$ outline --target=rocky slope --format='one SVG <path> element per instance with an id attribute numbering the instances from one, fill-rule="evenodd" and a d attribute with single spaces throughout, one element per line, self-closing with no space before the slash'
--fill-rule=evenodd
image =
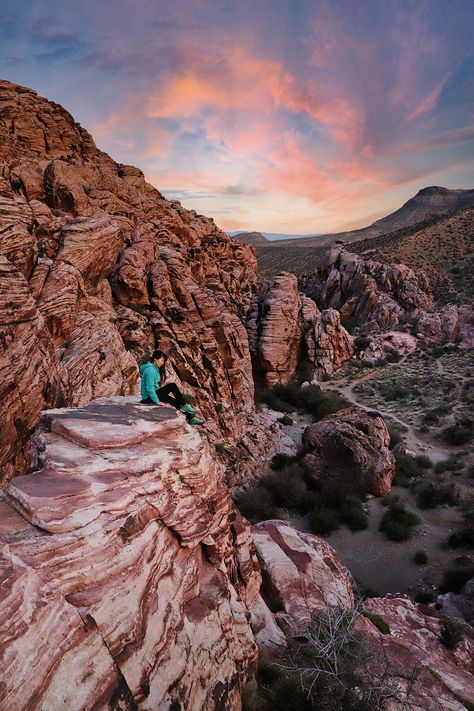
<path id="1" fill-rule="evenodd" d="M 338 312 L 333 309 L 327 309 L 320 312 L 314 301 L 300 292 L 296 276 L 289 273 L 282 273 L 272 279 L 264 281 L 249 310 L 247 318 L 247 326 L 250 347 L 256 379 L 262 381 L 268 386 L 287 381 L 294 377 L 301 365 L 309 366 L 310 377 L 318 378 L 332 373 L 351 357 L 353 352 L 352 338 L 342 326 Z"/>
<path id="2" fill-rule="evenodd" d="M 406 229 L 351 244 L 351 249 L 365 258 L 385 262 L 401 261 L 411 267 L 423 269 L 429 276 L 435 298 L 438 303 L 471 301 L 474 295 L 472 275 L 474 267 L 474 206 L 459 211 L 443 219 L 439 219 L 428 225 L 422 225 L 417 229 Z"/>
<path id="3" fill-rule="evenodd" d="M 320 308 L 334 308 L 338 310 L 343 324 L 351 321 L 353 325 L 371 322 L 374 329 L 394 326 L 416 310 L 427 310 L 432 308 L 433 304 L 429 280 L 422 271 L 415 271 L 402 264 L 384 264 L 370 260 L 366 261 L 349 252 L 342 245 L 337 245 L 328 251 L 315 272 L 301 277 L 299 281 L 302 291 L 308 296 L 314 299 Z"/>
<path id="4" fill-rule="evenodd" d="M 253 409 L 253 386 L 247 336 L 242 322 L 256 281 L 256 262 L 252 248 L 232 240 L 210 220 L 163 198 L 136 168 L 119 164 L 97 149 L 91 137 L 63 108 L 37 96 L 34 91 L 2 81 L 0 87 L 0 415 L 3 424 L 0 439 L 1 479 L 6 480 L 25 466 L 25 448 L 42 408 L 66 404 L 80 405 L 95 397 L 135 392 L 138 378 L 137 359 L 157 345 L 169 353 L 172 366 L 167 376 L 194 394 L 206 418 L 214 420 L 219 435 L 234 438 Z"/>
<path id="5" fill-rule="evenodd" d="M 221 471 L 198 432 L 187 425 L 184 416 L 164 405 L 152 409 L 137 404 L 137 397 L 99 399 L 82 408 L 53 410 L 44 414 L 35 442 L 32 474 L 16 477 L 2 494 L 0 538 L 2 553 L 0 608 L 1 630 L 0 656 L 1 662 L 0 709 L 122 709 L 240 709 L 240 689 L 256 661 L 257 647 L 248 620 L 257 601 L 260 617 L 266 609 L 259 597 L 260 573 L 248 525 L 232 507 Z"/>

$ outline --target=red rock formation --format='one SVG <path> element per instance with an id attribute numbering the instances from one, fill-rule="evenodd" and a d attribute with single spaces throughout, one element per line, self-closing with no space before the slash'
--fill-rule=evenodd
<path id="1" fill-rule="evenodd" d="M 63 108 L 36 95 L 35 91 L 0 81 L 0 349 L 0 416 L 3 424 L 0 439 L 0 482 L 23 470 L 27 442 L 42 408 L 53 405 L 82 404 L 94 397 L 135 392 L 138 378 L 136 361 L 146 349 L 159 346 L 168 351 L 172 368 L 168 376 L 193 393 L 206 417 L 216 422 L 210 436 L 237 438 L 247 415 L 253 411 L 253 384 L 247 338 L 243 322 L 256 280 L 256 262 L 253 248 L 230 239 L 210 220 L 167 200 L 145 180 L 139 169 L 118 164 L 96 148 L 92 138 Z"/>
<path id="2" fill-rule="evenodd" d="M 325 417 L 320 421 L 308 426 L 303 435 L 303 463 L 310 479 L 316 483 L 335 482 L 345 483 L 361 491 L 378 496 L 389 494 L 395 473 L 395 459 L 389 448 L 390 435 L 383 419 L 378 413 L 372 413 L 356 407 L 350 407 Z"/>
<path id="3" fill-rule="evenodd" d="M 350 319 L 353 323 L 360 324 L 370 322 L 376 327 L 388 327 L 396 325 L 401 317 L 417 309 L 430 309 L 433 304 L 428 277 L 420 270 L 416 271 L 402 264 L 393 264 L 387 265 L 369 260 L 365 261 L 356 255 L 349 252 L 341 245 L 337 245 L 328 251 L 315 273 L 300 277 L 300 288 L 308 296 L 315 300 L 320 309 L 333 308 L 339 310 L 343 324 Z"/>
<path id="4" fill-rule="evenodd" d="M 360 358 L 371 363 L 375 363 L 391 354 L 403 357 L 410 354 L 416 349 L 417 341 L 415 337 L 407 333 L 396 331 L 388 331 L 377 334 L 372 334 L 369 343 L 358 354 Z"/>
<path id="5" fill-rule="evenodd" d="M 9 709 L 81 710 L 96 708 L 154 710 L 179 704 L 188 709 L 240 709 L 240 688 L 256 659 L 257 649 L 248 619 L 255 604 L 263 617 L 269 614 L 259 596 L 260 575 L 248 524 L 232 509 L 220 466 L 211 457 L 205 442 L 173 408 L 140 406 L 134 398 L 98 399 L 83 408 L 46 411 L 36 438 L 32 473 L 16 477 L 4 491 L 0 528 L 2 579 L 0 597 L 1 661 L 0 708 Z"/>
<path id="6" fill-rule="evenodd" d="M 414 329 L 417 337 L 422 340 L 427 342 L 440 344 L 454 340 L 459 340 L 461 348 L 474 348 L 474 307 L 472 304 L 460 305 L 449 304 L 439 311 L 429 313 L 422 310 L 418 310 L 413 314 Z"/>
<path id="7" fill-rule="evenodd" d="M 390 633 L 382 635 L 373 625 L 367 622 L 366 629 L 383 649 L 386 657 L 393 668 L 392 678 L 399 672 L 398 685 L 411 689 L 408 697 L 409 707 L 415 711 L 461 711 L 474 703 L 474 636 L 471 628 L 466 627 L 465 637 L 455 650 L 451 651 L 445 648 L 440 641 L 440 615 L 428 608 L 414 603 L 407 598 L 371 598 L 366 601 L 366 607 L 371 612 L 380 615 L 390 628 Z M 388 708 L 400 708 L 394 705 Z"/>
<path id="8" fill-rule="evenodd" d="M 454 651 L 447 650 L 440 641 L 440 615 L 426 606 L 417 605 L 406 598 L 373 598 L 366 601 L 355 618 L 355 628 L 366 636 L 367 642 L 373 653 L 370 661 L 375 673 L 387 675 L 385 682 L 391 693 L 383 709 L 394 711 L 404 707 L 414 711 L 461 711 L 474 701 L 474 636 L 471 628 L 466 628 L 465 638 Z M 279 610 L 275 616 L 290 634 L 295 630 L 301 633 L 301 628 L 309 620 L 312 611 L 336 605 L 348 610 L 354 609 L 355 599 L 350 574 L 343 566 L 336 552 L 322 539 L 299 531 L 286 521 L 268 521 L 252 526 L 252 533 L 262 568 L 262 591 L 270 606 Z M 389 626 L 390 632 L 384 635 L 364 614 L 364 610 L 379 615 Z M 397 697 L 406 705 L 397 701 Z"/>
<path id="9" fill-rule="evenodd" d="M 247 321 L 250 348 L 257 378 L 263 379 L 266 385 L 270 387 L 277 383 L 286 382 L 295 376 L 299 365 L 303 362 L 310 365 L 313 377 L 332 374 L 336 370 L 352 355 L 352 338 L 341 325 L 338 312 L 331 308 L 321 313 L 314 302 L 299 292 L 296 275 L 288 273 L 282 273 L 269 280 L 265 280 L 250 309 Z"/>
<path id="10" fill-rule="evenodd" d="M 335 552 L 324 540 L 313 535 L 301 532 L 288 522 L 273 520 L 252 525 L 252 534 L 262 571 L 262 594 L 271 609 L 279 610 L 275 615 L 276 619 L 291 626 L 308 621 L 313 610 L 323 609 L 330 605 L 338 605 L 350 609 L 354 604 L 354 595 L 352 579 Z"/>

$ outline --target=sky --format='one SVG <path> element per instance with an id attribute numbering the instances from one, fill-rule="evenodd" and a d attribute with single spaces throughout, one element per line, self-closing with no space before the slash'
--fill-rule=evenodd
<path id="1" fill-rule="evenodd" d="M 180 0 L 174 3 L 165 0 L 2 0 L 0 11 L 0 65 L 2 78 L 34 88 L 38 93 L 63 105 L 93 136 L 97 145 L 119 162 L 140 166 L 148 180 L 167 196 L 213 218 L 225 230 L 254 230 L 303 234 L 332 232 L 364 226 L 394 210 L 423 187 L 434 184 L 452 188 L 474 188 L 474 0 Z"/>

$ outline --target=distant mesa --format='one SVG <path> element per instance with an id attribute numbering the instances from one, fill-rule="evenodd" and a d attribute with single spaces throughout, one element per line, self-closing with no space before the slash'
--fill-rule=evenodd
<path id="1" fill-rule="evenodd" d="M 251 232 L 243 232 L 232 235 L 234 239 L 253 245 L 267 245 L 270 241 L 260 232 L 253 231 Z"/>

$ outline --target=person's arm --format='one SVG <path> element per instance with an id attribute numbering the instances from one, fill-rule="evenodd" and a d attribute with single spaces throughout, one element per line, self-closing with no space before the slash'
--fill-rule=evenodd
<path id="1" fill-rule="evenodd" d="M 144 384 L 147 396 L 156 404 L 161 404 L 157 396 L 155 386 L 155 378 L 153 373 L 149 370 L 145 371 L 144 378 Z"/>

